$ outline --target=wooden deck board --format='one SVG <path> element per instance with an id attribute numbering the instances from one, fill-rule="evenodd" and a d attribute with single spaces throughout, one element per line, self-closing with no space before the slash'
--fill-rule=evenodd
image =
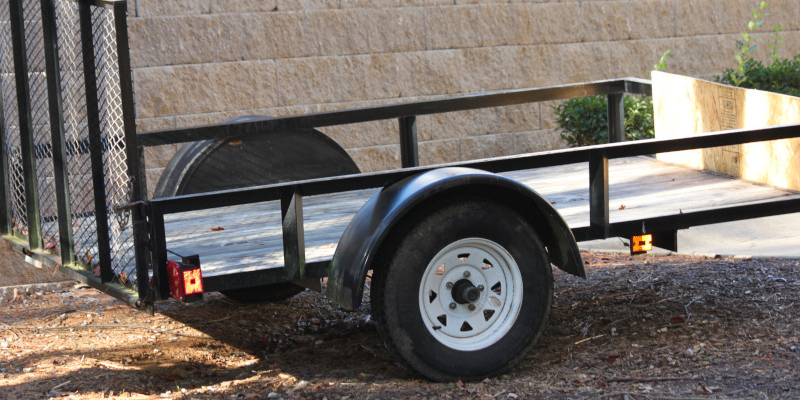
<path id="1" fill-rule="evenodd" d="M 611 160 L 609 169 L 610 217 L 612 222 L 634 220 L 726 205 L 742 204 L 788 196 L 800 196 L 795 192 L 757 184 L 665 163 L 646 157 Z M 282 266 L 282 241 L 279 204 L 275 201 L 248 205 L 166 215 L 167 247 L 178 254 L 200 254 L 205 277 Z M 304 220 L 307 261 L 323 261 L 331 258 L 341 235 L 355 213 L 377 190 L 360 191 L 304 198 Z M 588 167 L 585 163 L 512 172 L 504 174 L 529 186 L 550 201 L 560 212 L 571 228 L 588 226 L 589 209 Z"/>

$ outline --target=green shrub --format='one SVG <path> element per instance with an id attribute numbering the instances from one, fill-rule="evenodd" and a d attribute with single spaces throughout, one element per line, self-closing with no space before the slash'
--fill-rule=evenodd
<path id="1" fill-rule="evenodd" d="M 590 96 L 572 99 L 553 107 L 556 114 L 556 122 L 560 129 L 561 137 L 572 147 L 608 143 L 607 96 Z M 650 138 L 654 138 L 653 108 L 651 97 L 641 97 L 625 96 L 623 101 L 625 110 L 625 126 L 626 140 L 634 140 Z"/>
<path id="2" fill-rule="evenodd" d="M 780 93 L 800 97 L 800 58 L 796 56 L 792 59 L 773 59 L 771 64 L 766 65 L 759 61 L 751 58 L 746 60 L 741 69 L 736 69 L 730 68 L 725 70 L 723 74 L 717 80 L 717 82 L 745 88 L 756 89 Z"/>
<path id="3" fill-rule="evenodd" d="M 763 90 L 796 96 L 800 96 L 800 55 L 790 59 L 780 59 L 778 51 L 783 45 L 779 42 L 785 38 L 781 34 L 785 25 L 774 26 L 767 42 L 771 56 L 771 64 L 765 64 L 753 58 L 751 52 L 756 48 L 754 32 L 763 22 L 765 17 L 769 15 L 766 11 L 768 7 L 766 0 L 761 0 L 756 9 L 751 12 L 753 19 L 749 21 L 747 28 L 741 35 L 742 39 L 737 41 L 737 51 L 735 55 L 738 67 L 726 69 L 721 76 L 716 79 L 717 82 L 744 88 Z"/>

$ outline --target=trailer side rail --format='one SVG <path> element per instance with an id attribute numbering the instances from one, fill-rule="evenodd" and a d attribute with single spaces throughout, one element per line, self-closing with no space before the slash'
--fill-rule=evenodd
<path id="1" fill-rule="evenodd" d="M 303 198 L 307 196 L 385 187 L 404 178 L 437 168 L 458 166 L 475 168 L 493 172 L 501 172 L 589 162 L 590 204 L 590 226 L 572 229 L 576 239 L 581 241 L 639 234 L 649 232 L 673 232 L 693 226 L 782 214 L 800 210 L 800 198 L 794 197 L 752 204 L 722 207 L 631 221 L 612 223 L 609 218 L 609 172 L 608 163 L 610 159 L 677 151 L 800 137 L 800 123 L 748 130 L 742 129 L 717 132 L 684 138 L 670 139 L 651 139 L 632 142 L 615 143 L 521 155 L 380 172 L 294 182 L 150 200 L 147 205 L 151 226 L 154 265 L 166 265 L 168 256 L 164 217 L 167 214 L 271 201 L 280 201 L 283 221 L 284 251 L 284 268 L 250 272 L 235 276 L 225 276 L 229 284 L 257 279 L 264 283 L 278 282 L 288 276 L 307 278 L 324 276 L 328 266 L 327 262 L 304 263 Z M 161 296 L 167 296 L 168 290 L 162 269 L 154 268 Z M 209 286 L 225 288 L 218 277 L 211 281 Z"/>

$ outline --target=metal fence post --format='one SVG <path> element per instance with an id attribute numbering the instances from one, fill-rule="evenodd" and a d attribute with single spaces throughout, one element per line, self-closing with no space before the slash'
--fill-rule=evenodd
<path id="1" fill-rule="evenodd" d="M 623 93 L 613 93 L 608 95 L 607 96 L 608 135 L 608 139 L 609 143 L 622 142 L 626 141 L 624 117 L 625 119 L 624 98 Z"/>
<path id="2" fill-rule="evenodd" d="M 401 165 L 403 168 L 412 167 L 417 167 L 419 164 L 417 130 L 416 117 L 414 116 L 407 116 L 399 118 L 400 141 L 401 151 Z"/>
<path id="3" fill-rule="evenodd" d="M 130 202 L 137 202 L 146 198 L 146 187 L 143 149 L 137 145 L 133 89 L 127 23 L 127 7 L 126 2 L 115 2 L 113 10 L 116 36 L 120 91 L 121 95 L 123 126 L 126 145 L 126 159 L 130 184 Z M 148 267 L 145 252 L 135 251 L 135 259 L 138 291 L 140 298 L 145 298 L 149 287 Z M 141 248 L 146 245 L 147 239 L 146 217 L 137 209 L 131 214 L 132 222 L 134 248 Z"/>
<path id="4" fill-rule="evenodd" d="M 90 157 L 96 221 L 100 276 L 102 282 L 110 282 L 114 277 L 111 265 L 111 255 L 108 222 L 108 209 L 106 200 L 105 181 L 103 167 L 103 142 L 100 124 L 100 113 L 95 62 L 93 25 L 91 9 L 89 2 L 79 2 L 79 12 L 81 32 L 81 42 L 83 59 L 89 140 Z"/>
<path id="5" fill-rule="evenodd" d="M 283 239 L 284 259 L 284 268 L 286 281 L 297 280 L 306 276 L 305 265 L 305 247 L 303 217 L 303 199 L 301 194 L 292 188 L 281 196 L 282 235 Z"/>
<path id="6" fill-rule="evenodd" d="M 593 239 L 604 239 L 608 237 L 609 233 L 609 196 L 608 173 L 608 158 L 604 152 L 600 151 L 591 151 L 589 159 L 590 189 L 590 234 Z"/>
<path id="7" fill-rule="evenodd" d="M 17 98 L 19 111 L 20 145 L 24 179 L 26 215 L 28 226 L 28 233 L 29 245 L 33 250 L 42 248 L 41 225 L 34 147 L 33 126 L 30 99 L 30 91 L 25 38 L 25 23 L 22 8 L 22 0 L 10 0 L 9 5 L 12 38 L 15 66 L 15 74 L 17 89 Z"/>
<path id="8" fill-rule="evenodd" d="M 8 152 L 5 132 L 0 132 L 0 235 L 7 235 L 11 234 L 11 206 L 9 166 L 7 159 Z M 5 118 L 4 102 L 0 100 L 0 127 L 6 127 Z"/>
<path id="9" fill-rule="evenodd" d="M 71 207 L 69 194 L 68 171 L 66 164 L 66 151 L 60 69 L 58 58 L 57 34 L 55 7 L 53 0 L 42 0 L 41 4 L 47 84 L 54 176 L 54 183 L 56 195 L 60 251 L 62 264 L 72 264 L 75 260 L 72 228 Z"/>

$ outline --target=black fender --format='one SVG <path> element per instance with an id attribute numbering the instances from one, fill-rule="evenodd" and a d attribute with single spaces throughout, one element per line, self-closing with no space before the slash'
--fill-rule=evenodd
<path id="1" fill-rule="evenodd" d="M 403 179 L 385 188 L 375 195 L 359 210 L 342 235 L 330 265 L 327 287 L 327 298 L 349 308 L 357 308 L 361 302 L 365 279 L 386 238 L 401 219 L 423 203 L 439 196 L 463 193 L 480 193 L 512 207 L 530 220 L 546 247 L 551 262 L 563 270 L 579 277 L 586 278 L 582 259 L 575 239 L 566 223 L 553 206 L 540 195 L 527 186 L 509 178 L 485 171 L 459 167 L 448 167 L 429 171 Z"/>

